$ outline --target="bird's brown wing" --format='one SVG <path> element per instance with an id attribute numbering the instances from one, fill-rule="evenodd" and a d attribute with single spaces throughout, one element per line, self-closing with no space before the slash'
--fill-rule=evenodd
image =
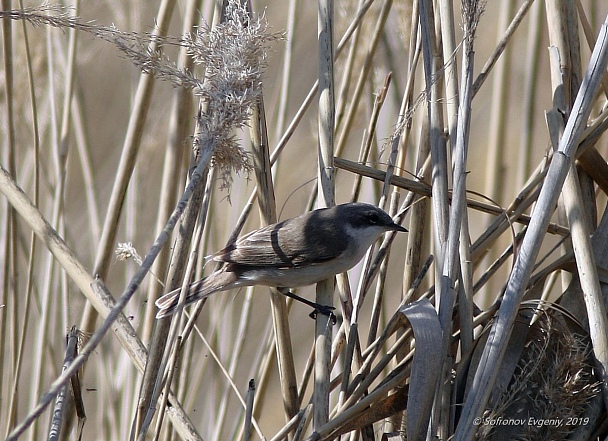
<path id="1" fill-rule="evenodd" d="M 220 251 L 214 255 L 213 260 L 251 266 L 296 267 L 312 265 L 325 262 L 338 257 L 346 250 L 348 243 L 342 236 L 336 233 L 335 225 L 321 217 L 310 215 L 317 212 L 311 212 L 297 222 L 293 219 L 268 226 L 252 232 L 240 238 L 233 244 Z"/>

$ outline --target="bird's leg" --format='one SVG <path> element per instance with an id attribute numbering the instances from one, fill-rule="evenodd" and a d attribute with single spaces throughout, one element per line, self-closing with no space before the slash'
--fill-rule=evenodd
<path id="1" fill-rule="evenodd" d="M 324 315 L 330 318 L 333 324 L 336 324 L 337 318 L 333 311 L 335 308 L 330 306 L 324 305 L 319 304 L 308 300 L 291 292 L 288 288 L 278 287 L 277 290 L 282 294 L 295 300 L 314 308 L 310 315 L 311 318 L 316 319 L 317 313 Z"/>

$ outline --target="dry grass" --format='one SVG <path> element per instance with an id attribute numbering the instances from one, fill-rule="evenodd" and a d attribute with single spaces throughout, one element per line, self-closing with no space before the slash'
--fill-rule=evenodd
<path id="1" fill-rule="evenodd" d="M 321 17 L 314 2 L 281 1 L 255 2 L 253 13 L 232 3 L 223 14 L 214 2 L 149 2 L 88 2 L 66 9 L 29 3 L 22 12 L 6 0 L 2 1 L 3 67 L 0 71 L 3 140 L 0 177 L 0 427 L 9 439 L 78 439 L 117 439 L 294 440 L 345 439 L 453 439 L 605 439 L 608 392 L 608 329 L 604 294 L 608 283 L 607 148 L 603 134 L 608 126 L 606 4 L 593 1 L 466 2 L 459 4 L 380 0 L 320 1 Z M 317 286 L 316 301 L 336 306 L 340 320 L 333 327 L 327 318 L 308 319 L 309 309 L 263 287 L 219 294 L 173 318 L 155 321 L 155 298 L 213 270 L 203 259 L 241 233 L 310 209 L 356 199 L 378 204 L 410 229 L 407 235 L 387 235 L 353 271 Z M 299 291 L 312 300 L 314 288 Z"/>

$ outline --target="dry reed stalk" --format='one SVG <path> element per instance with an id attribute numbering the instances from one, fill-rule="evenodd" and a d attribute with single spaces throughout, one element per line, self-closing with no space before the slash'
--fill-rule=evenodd
<path id="1" fill-rule="evenodd" d="M 257 104 L 253 108 L 250 123 L 250 131 L 255 175 L 258 184 L 256 188 L 257 199 L 260 207 L 260 214 L 262 221 L 262 225 L 269 225 L 277 222 L 276 205 L 274 187 L 271 170 L 268 136 L 265 115 L 264 100 L 260 97 Z M 287 422 L 297 414 L 299 405 L 298 400 L 292 341 L 289 326 L 286 298 L 275 289 L 271 289 L 271 296 L 272 314 L 275 333 L 275 341 L 277 352 L 277 359 L 280 363 L 279 370 L 281 378 L 281 387 L 286 417 Z"/>
<path id="2" fill-rule="evenodd" d="M 445 141 L 443 137 L 443 110 L 441 104 L 441 85 L 439 78 L 442 67 L 439 63 L 442 58 L 436 43 L 437 39 L 434 26 L 434 14 L 432 5 L 426 2 L 420 2 L 420 14 L 425 85 L 425 95 L 427 106 L 428 132 L 432 166 L 431 183 L 434 196 L 431 201 L 434 227 L 433 233 L 436 238 L 434 254 L 437 258 L 437 262 L 440 268 L 443 263 L 443 248 L 446 241 L 448 230 L 448 209 L 447 154 Z M 439 272 L 436 272 L 436 282 L 439 283 Z"/>
<path id="3" fill-rule="evenodd" d="M 423 245 L 425 241 L 425 225 L 429 215 L 428 198 L 419 198 L 412 206 L 408 223 L 408 238 L 405 252 L 406 256 L 404 267 L 404 275 L 402 285 L 402 291 L 407 292 L 422 267 Z M 410 47 L 408 63 L 408 80 L 404 94 L 404 100 L 407 104 L 404 114 L 411 115 L 415 110 L 413 102 L 414 87 L 421 51 L 421 38 L 415 23 L 418 12 L 418 2 L 414 2 L 410 27 Z M 414 176 L 418 182 L 428 177 L 429 169 L 425 164 L 429 156 L 426 128 L 421 128 L 422 133 L 416 153 Z M 413 125 L 410 118 L 405 118 L 406 123 L 400 140 L 403 147 L 399 163 L 398 174 L 402 175 L 405 164 L 407 148 L 406 142 L 410 139 Z"/>
<path id="4" fill-rule="evenodd" d="M 278 109 L 276 113 L 277 117 L 275 132 L 275 142 L 279 140 L 284 129 L 290 95 L 289 91 L 291 86 L 291 78 L 293 58 L 293 53 L 296 31 L 297 19 L 296 21 L 297 0 L 289 0 L 288 20 L 285 31 L 288 38 L 286 38 L 285 50 L 282 69 L 280 96 L 278 100 Z"/>
<path id="5" fill-rule="evenodd" d="M 335 186 L 334 149 L 335 112 L 334 55 L 333 38 L 334 4 L 333 0 L 320 0 L 318 7 L 318 58 L 319 62 L 318 71 L 319 97 L 318 130 L 319 139 L 318 150 L 318 173 L 317 177 L 318 195 L 318 208 L 331 207 L 335 205 Z M 318 314 L 315 324 L 315 349 L 313 403 L 313 427 L 315 431 L 327 422 L 329 417 L 329 409 L 332 321 L 331 317 Z M 335 277 L 317 283 L 315 302 L 322 305 L 333 306 L 333 295 L 335 287 Z"/>
<path id="6" fill-rule="evenodd" d="M 483 5 L 475 1 L 463 3 L 462 16 L 464 23 L 463 61 L 458 110 L 455 145 L 452 151 L 453 173 L 452 171 L 453 191 L 450 212 L 450 219 L 446 244 L 443 250 L 443 266 L 441 272 L 439 319 L 443 333 L 443 344 L 441 353 L 448 353 L 452 332 L 452 317 L 456 299 L 456 288 L 459 278 L 460 262 L 467 260 L 471 253 L 468 242 L 461 243 L 461 238 L 468 238 L 468 227 L 465 223 L 466 193 L 466 173 L 469 145 L 471 113 L 473 95 L 472 90 L 474 59 L 474 42 L 479 21 L 483 11 Z M 444 374 L 438 385 L 437 397 L 441 397 L 442 406 L 436 405 L 436 411 L 440 408 L 439 432 L 448 437 L 451 412 L 449 404 L 451 392 L 448 386 L 448 377 L 453 369 L 451 360 L 447 357 L 443 369 Z M 469 334 L 472 338 L 472 307 L 468 302 L 463 305 L 466 315 L 461 315 L 461 325 L 469 329 Z M 473 291 L 463 293 L 460 297 L 472 299 Z M 473 284 L 469 280 L 468 287 Z"/>

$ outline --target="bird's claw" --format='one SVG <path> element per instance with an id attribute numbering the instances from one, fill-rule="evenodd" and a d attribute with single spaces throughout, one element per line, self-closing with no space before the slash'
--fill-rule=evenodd
<path id="1" fill-rule="evenodd" d="M 337 317 L 333 311 L 335 308 L 330 306 L 322 305 L 316 305 L 315 308 L 309 315 L 313 320 L 316 320 L 318 313 L 319 313 L 326 316 L 330 318 L 332 325 L 335 325 L 337 321 Z"/>

